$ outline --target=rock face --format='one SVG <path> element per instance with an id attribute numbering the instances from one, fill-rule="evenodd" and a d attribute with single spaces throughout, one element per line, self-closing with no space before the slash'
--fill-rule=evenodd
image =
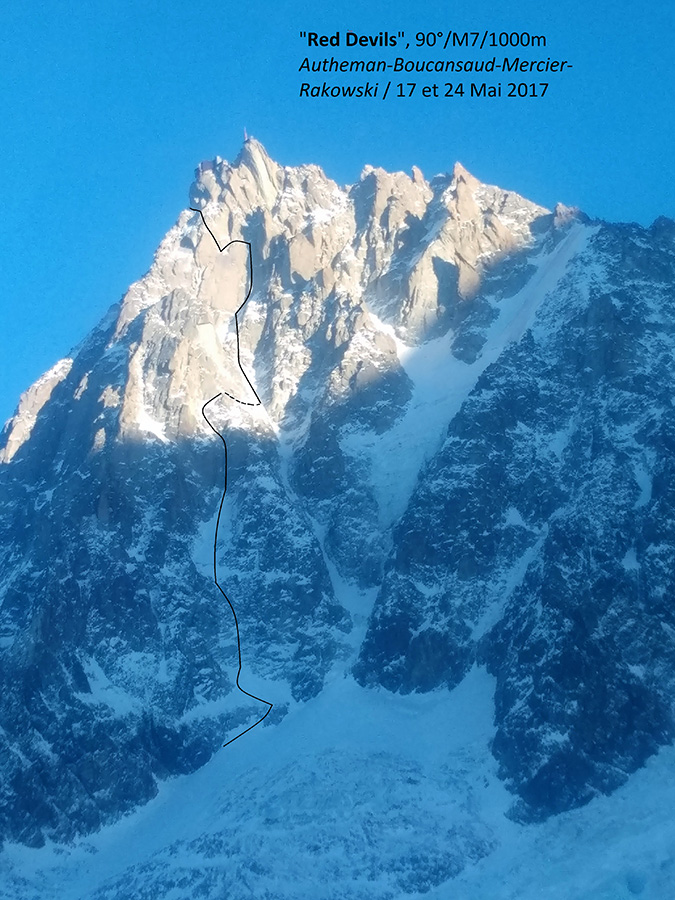
<path id="1" fill-rule="evenodd" d="M 474 178 L 461 166 L 432 180 L 367 167 L 351 188 L 340 188 L 316 166 L 281 167 L 250 139 L 234 163 L 202 163 L 189 196 L 222 245 L 234 240 L 251 242 L 254 280 L 240 330 L 242 362 L 263 402 L 259 408 L 241 406 L 247 390 L 238 373 L 233 315 L 249 288 L 246 257 L 234 247 L 220 255 L 199 214 L 186 209 L 161 243 L 151 268 L 68 360 L 61 361 L 24 395 L 1 443 L 0 736 L 3 801 L 0 828 L 3 837 L 34 845 L 89 831 L 156 794 L 158 779 L 197 769 L 231 736 L 261 715 L 232 688 L 237 659 L 234 626 L 213 586 L 210 554 L 223 474 L 222 448 L 200 415 L 206 399 L 223 392 L 213 412 L 229 446 L 228 489 L 218 549 L 220 580 L 238 611 L 246 682 L 276 703 L 266 728 L 320 693 L 329 674 L 353 671 L 358 683 L 400 693 L 453 690 L 476 664 L 495 676 L 495 756 L 513 799 L 513 817 L 539 820 L 612 790 L 673 735 L 672 694 L 675 678 L 675 619 L 668 599 L 673 590 L 675 413 L 671 399 L 675 341 L 675 223 L 661 218 L 650 229 L 590 222 L 577 211 L 558 206 L 554 213 Z"/>

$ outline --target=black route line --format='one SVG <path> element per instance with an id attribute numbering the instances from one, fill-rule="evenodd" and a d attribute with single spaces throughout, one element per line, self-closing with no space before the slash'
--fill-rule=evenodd
<path id="1" fill-rule="evenodd" d="M 234 619 L 237 639 L 238 659 L 238 669 L 236 679 L 236 686 L 244 695 L 267 705 L 268 709 L 260 719 L 222 745 L 226 747 L 262 722 L 267 716 L 273 707 L 271 702 L 252 694 L 241 687 L 239 680 L 242 668 L 241 642 L 239 624 L 234 606 L 218 581 L 217 570 L 217 545 L 218 531 L 227 488 L 228 453 L 225 438 L 214 426 L 206 414 L 206 409 L 209 404 L 223 395 L 245 406 L 257 406 L 262 404 L 258 395 L 241 365 L 239 335 L 238 314 L 244 306 L 251 294 L 253 286 L 253 273 L 251 247 L 250 242 L 239 240 L 232 240 L 222 247 L 208 225 L 201 210 L 190 207 L 191 210 L 200 214 L 203 224 L 211 235 L 221 253 L 234 243 L 246 244 L 248 250 L 249 272 L 249 286 L 247 294 L 242 303 L 235 312 L 235 325 L 237 349 L 237 362 L 240 370 L 258 402 L 250 402 L 242 401 L 225 391 L 220 392 L 205 403 L 202 408 L 203 417 L 211 429 L 223 443 L 224 451 L 224 486 L 218 511 L 214 535 L 213 566 L 214 582 L 220 592 L 229 605 Z"/>

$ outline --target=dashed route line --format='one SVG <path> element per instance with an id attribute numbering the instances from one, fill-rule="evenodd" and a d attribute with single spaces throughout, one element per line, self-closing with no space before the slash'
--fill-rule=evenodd
<path id="1" fill-rule="evenodd" d="M 239 681 L 242 668 L 241 644 L 239 624 L 234 606 L 218 581 L 217 568 L 217 540 L 222 511 L 227 490 L 228 453 L 225 438 L 214 426 L 206 414 L 206 408 L 219 397 L 226 396 L 238 403 L 247 406 L 256 406 L 261 405 L 260 399 L 241 364 L 240 353 L 238 315 L 250 296 L 253 288 L 253 273 L 251 247 L 250 241 L 232 240 L 222 247 L 208 225 L 201 210 L 190 207 L 191 210 L 200 214 L 203 224 L 211 235 L 221 253 L 233 244 L 239 243 L 247 246 L 249 266 L 249 287 L 245 298 L 235 313 L 235 324 L 238 366 L 255 397 L 257 402 L 242 401 L 225 391 L 220 392 L 205 403 L 202 408 L 202 414 L 209 427 L 222 441 L 224 449 L 224 486 L 218 510 L 213 543 L 213 571 L 215 585 L 229 605 L 235 622 L 238 654 L 238 669 L 236 679 L 236 686 L 244 695 L 267 705 L 268 709 L 261 718 L 244 730 L 223 744 L 224 748 L 261 723 L 267 716 L 273 707 L 272 703 L 249 692 L 242 688 Z"/>

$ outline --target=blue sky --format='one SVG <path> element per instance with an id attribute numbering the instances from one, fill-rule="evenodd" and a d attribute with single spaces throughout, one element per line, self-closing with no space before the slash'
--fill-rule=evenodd
<path id="1" fill-rule="evenodd" d="M 0 303 L 0 420 L 11 415 L 21 391 L 80 340 L 133 281 L 147 270 L 158 242 L 184 206 L 195 166 L 202 159 L 237 156 L 245 126 L 281 164 L 318 163 L 339 183 L 353 183 L 365 164 L 408 170 L 416 163 L 427 176 L 450 169 L 457 159 L 482 180 L 512 189 L 548 207 L 558 201 L 580 206 L 593 217 L 649 223 L 661 213 L 675 218 L 675 183 L 672 164 L 675 130 L 671 52 L 675 31 L 674 8 L 651 0 L 640 3 L 568 0 L 451 4 L 348 0 L 332 4 L 262 0 L 250 3 L 161 0 L 48 3 L 0 1 L 0 122 L 0 189 L 6 205 L 0 221 L 0 263 L 3 294 Z M 305 53 L 298 31 L 374 33 L 401 29 L 414 41 L 416 31 L 516 31 L 547 35 L 547 49 L 527 56 L 573 60 L 574 70 L 551 81 L 548 97 L 540 100 L 416 99 L 394 102 L 299 99 L 299 64 Z"/>

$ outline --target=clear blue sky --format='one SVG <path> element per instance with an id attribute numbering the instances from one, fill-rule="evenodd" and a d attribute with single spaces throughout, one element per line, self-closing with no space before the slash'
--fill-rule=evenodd
<path id="1" fill-rule="evenodd" d="M 673 48 L 675 19 L 672 5 L 651 0 L 636 3 L 589 0 L 448 3 L 352 0 L 328 4 L 282 0 L 235 4 L 232 0 L 127 0 L 2 3 L 0 7 L 0 182 L 6 209 L 0 219 L 0 355 L 0 420 L 10 416 L 23 389 L 78 342 L 150 263 L 156 245 L 184 206 L 196 163 L 216 155 L 231 159 L 238 153 L 245 126 L 281 164 L 318 163 L 339 183 L 353 183 L 366 163 L 405 171 L 417 163 L 427 176 L 449 169 L 457 159 L 482 180 L 516 190 L 547 207 L 559 201 L 580 206 L 593 217 L 649 223 L 660 214 L 675 217 Z M 485 30 L 546 34 L 548 46 L 533 56 L 572 60 L 575 68 L 565 77 L 550 77 L 550 95 L 542 100 L 471 100 L 341 101 L 300 99 L 298 66 L 305 53 L 298 31 L 374 33 L 404 29 L 409 39 L 418 31 Z M 470 59 L 470 50 L 452 54 Z"/>

